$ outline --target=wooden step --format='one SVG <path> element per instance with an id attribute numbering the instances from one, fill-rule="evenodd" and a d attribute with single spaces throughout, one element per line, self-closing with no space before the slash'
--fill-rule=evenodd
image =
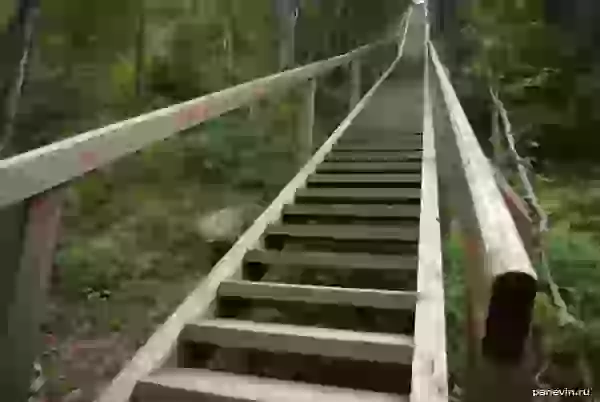
<path id="1" fill-rule="evenodd" d="M 407 173 L 403 174 L 385 173 L 380 174 L 362 173 L 355 173 L 333 174 L 322 173 L 310 175 L 307 181 L 308 185 L 317 186 L 330 186 L 334 185 L 339 187 L 350 186 L 360 187 L 371 186 L 375 187 L 380 186 L 392 186 L 401 187 L 405 185 L 421 186 L 421 175 L 417 173 Z"/>
<path id="2" fill-rule="evenodd" d="M 411 364 L 414 343 L 411 336 L 396 334 L 388 334 L 291 325 L 285 324 L 264 323 L 227 319 L 200 321 L 186 325 L 181 334 L 181 340 L 208 344 L 228 348 L 253 349 L 277 353 L 294 353 L 319 356 L 386 363 Z"/>
<path id="3" fill-rule="evenodd" d="M 380 129 L 350 128 L 344 135 L 342 138 L 357 137 L 371 136 L 372 137 L 389 137 L 416 138 L 421 138 L 423 133 L 404 132 L 400 130 Z"/>
<path id="4" fill-rule="evenodd" d="M 319 203 L 326 202 L 333 203 L 394 204 L 418 201 L 420 198 L 420 189 L 410 188 L 397 188 L 391 189 L 387 188 L 362 188 L 358 189 L 350 188 L 306 188 L 300 189 L 296 192 L 296 202 L 301 203 Z"/>
<path id="5" fill-rule="evenodd" d="M 408 397 L 394 394 L 381 393 L 290 381 L 286 381 L 261 377 L 198 369 L 174 368 L 164 368 L 155 372 L 138 382 L 132 394 L 132 401 L 141 402 L 245 402 L 280 402 L 284 401 L 298 402 L 408 402 Z"/>
<path id="6" fill-rule="evenodd" d="M 326 156 L 325 161 L 330 162 L 390 162 L 413 161 L 420 161 L 422 158 L 422 152 L 418 151 L 398 152 L 388 152 L 384 151 L 378 152 L 365 151 L 361 152 L 336 152 L 334 151 Z"/>
<path id="7" fill-rule="evenodd" d="M 317 173 L 400 173 L 417 173 L 421 172 L 421 162 L 323 162 L 317 169 Z"/>
<path id="8" fill-rule="evenodd" d="M 417 143 L 398 143 L 394 144 L 390 142 L 375 142 L 359 144 L 347 143 L 340 142 L 333 147 L 333 151 L 344 151 L 348 152 L 365 151 L 382 151 L 386 152 L 393 151 L 397 151 L 401 152 L 406 151 L 415 151 L 422 150 L 422 146 Z"/>
<path id="9" fill-rule="evenodd" d="M 313 252 L 305 251 L 301 252 L 285 251 L 272 251 L 252 250 L 247 253 L 245 257 L 245 262 L 249 264 L 274 265 L 281 266 L 295 266 L 313 268 L 348 269 L 369 270 L 416 270 L 418 261 L 416 256 L 405 256 L 381 255 L 362 253 L 345 253 Z"/>
<path id="10" fill-rule="evenodd" d="M 284 216 L 302 217 L 333 217 L 375 219 L 418 219 L 420 214 L 420 205 L 407 205 L 357 204 L 292 204 L 284 207 L 283 212 Z"/>
<path id="11" fill-rule="evenodd" d="M 402 149 L 422 149 L 422 140 L 418 137 L 409 138 L 403 137 L 387 137 L 365 136 L 361 137 L 357 136 L 355 137 L 343 137 L 338 143 L 338 145 L 367 145 L 365 144 L 383 146 L 402 147 Z"/>
<path id="12" fill-rule="evenodd" d="M 280 301 L 285 302 L 302 302 L 306 303 L 344 305 L 382 309 L 414 309 L 417 297 L 416 292 L 404 291 L 380 290 L 304 285 L 243 281 L 231 281 L 223 281 L 218 290 L 218 296 L 223 297 L 237 297 L 247 299 Z"/>
<path id="13" fill-rule="evenodd" d="M 414 242 L 418 241 L 418 237 L 419 229 L 417 225 L 411 226 L 397 227 L 358 225 L 292 225 L 285 224 L 283 225 L 274 225 L 267 228 L 265 234 L 269 237 L 289 237 L 296 238 L 329 239 L 339 241 L 351 241 L 376 242 Z"/>

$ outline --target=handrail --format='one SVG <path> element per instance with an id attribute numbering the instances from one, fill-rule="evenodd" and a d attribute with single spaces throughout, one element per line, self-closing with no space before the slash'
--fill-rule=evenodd
<path id="1" fill-rule="evenodd" d="M 175 134 L 255 101 L 270 93 L 286 89 L 300 83 L 322 75 L 332 70 L 362 57 L 379 47 L 398 39 L 399 35 L 394 35 L 376 42 L 362 46 L 347 53 L 290 70 L 261 78 L 181 103 L 177 104 L 101 128 L 86 132 L 4 160 L 0 160 L 0 208 L 10 205 L 55 187 L 142 149 L 147 146 L 170 137 Z"/>
<path id="2" fill-rule="evenodd" d="M 448 397 L 445 308 L 444 303 L 444 287 L 442 245 L 440 221 L 437 153 L 441 150 L 435 140 L 435 133 L 430 85 L 430 75 L 431 65 L 429 61 L 427 44 L 430 36 L 430 25 L 426 23 L 424 29 L 424 40 L 421 44 L 424 49 L 424 75 L 423 140 L 421 206 L 419 244 L 419 267 L 417 275 L 417 289 L 419 296 L 415 311 L 414 335 L 415 345 L 412 369 L 411 402 L 448 402 Z"/>
<path id="3" fill-rule="evenodd" d="M 497 185 L 492 167 L 483 152 L 433 45 L 429 41 L 430 55 L 438 85 L 451 127 L 452 147 L 445 152 L 454 152 L 448 156 L 459 167 L 457 181 L 453 190 L 460 199 L 458 205 L 466 235 L 467 261 L 467 284 L 469 293 L 471 332 L 482 348 L 482 354 L 495 360 L 518 361 L 521 357 L 529 330 L 533 300 L 535 296 L 537 277 L 514 222 Z"/>

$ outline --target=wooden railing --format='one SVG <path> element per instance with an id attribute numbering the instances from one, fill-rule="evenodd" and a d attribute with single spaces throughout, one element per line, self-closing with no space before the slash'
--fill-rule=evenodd
<path id="1" fill-rule="evenodd" d="M 313 153 L 313 132 L 317 78 L 339 67 L 349 66 L 352 80 L 349 98 L 352 109 L 359 104 L 361 93 L 361 60 L 383 45 L 398 46 L 400 36 L 394 35 L 377 42 L 363 46 L 345 54 L 259 79 L 88 132 L 0 161 L 0 226 L 3 233 L 8 233 L 12 239 L 0 239 L 0 245 L 3 261 L 0 280 L 3 284 L 0 301 L 0 318 L 6 318 L 8 331 L 0 341 L 0 371 L 11 400 L 22 400 L 29 385 L 32 364 L 39 346 L 38 336 L 46 283 L 50 273 L 60 220 L 62 197 L 61 186 L 148 146 L 231 111 L 248 105 L 272 94 L 300 86 L 304 89 L 304 99 L 299 131 L 301 137 L 299 150 L 303 165 Z M 261 222 L 268 222 L 269 211 L 265 211 Z M 168 325 L 163 332 L 176 336 Z M 146 363 L 164 356 L 149 356 Z"/>
<path id="2" fill-rule="evenodd" d="M 432 66 L 431 79 L 432 100 L 434 98 L 434 123 L 437 146 L 444 151 L 439 153 L 438 164 L 442 185 L 446 190 L 443 195 L 454 212 L 460 227 L 466 258 L 467 315 L 469 359 L 469 368 L 489 368 L 487 377 L 477 374 L 478 388 L 483 384 L 488 384 L 489 401 L 494 393 L 503 397 L 519 395 L 518 401 L 529 396 L 531 391 L 525 386 L 527 380 L 519 370 L 522 364 L 530 330 L 532 309 L 536 291 L 537 277 L 510 210 L 497 183 L 494 169 L 484 154 L 434 47 L 430 41 L 429 46 Z M 521 379 L 523 384 L 515 385 Z M 483 396 L 479 394 L 472 401 Z"/>

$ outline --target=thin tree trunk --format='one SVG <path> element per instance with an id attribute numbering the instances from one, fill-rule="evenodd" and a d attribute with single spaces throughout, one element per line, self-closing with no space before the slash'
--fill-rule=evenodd
<path id="1" fill-rule="evenodd" d="M 145 82 L 145 64 L 146 42 L 146 9 L 144 0 L 140 0 L 135 43 L 135 93 L 138 100 L 143 97 Z"/>
<path id="2" fill-rule="evenodd" d="M 39 10 L 40 0 L 19 0 L 18 9 L 14 19 L 9 25 L 9 29 L 6 36 L 8 49 L 7 60 L 6 76 L 0 78 L 4 80 L 2 93 L 4 97 L 2 101 L 1 120 L 0 154 L 5 156 L 11 153 L 22 151 L 27 147 L 26 140 L 19 141 L 21 146 L 14 144 L 13 138 L 15 134 L 15 123 L 26 77 L 33 42 L 35 23 Z"/>
<path id="3" fill-rule="evenodd" d="M 7 328 L 0 336 L 0 391 L 4 400 L 22 401 L 27 400 L 35 356 L 37 351 L 39 322 L 36 308 L 41 306 L 35 297 L 42 295 L 41 274 L 35 267 L 24 262 L 28 241 L 27 228 L 31 219 L 29 208 L 31 201 L 29 200 L 0 209 L 0 255 L 2 255 L 2 270 L 0 270 L 0 320 Z M 1 59 L 3 66 L 1 79 L 0 120 L 0 158 L 28 150 L 32 145 L 30 137 L 17 136 L 15 125 L 27 73 L 33 43 L 35 23 L 39 12 L 40 0 L 18 0 L 17 10 L 9 25 L 5 38 L 4 52 Z"/>
<path id="4" fill-rule="evenodd" d="M 232 76 L 235 68 L 235 61 L 233 31 L 233 25 L 231 16 L 226 16 L 224 31 L 225 31 L 226 55 L 227 69 L 230 76 Z"/>
<path id="5" fill-rule="evenodd" d="M 278 23 L 279 41 L 279 64 L 280 70 L 284 70 L 295 65 L 295 39 L 296 23 L 299 12 L 299 4 L 297 0 L 274 0 L 277 19 Z"/>

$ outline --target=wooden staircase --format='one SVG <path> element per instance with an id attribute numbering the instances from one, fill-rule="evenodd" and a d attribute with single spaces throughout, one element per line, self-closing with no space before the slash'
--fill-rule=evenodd
<path id="1" fill-rule="evenodd" d="M 308 161 L 263 213 L 146 342 L 99 396 L 96 402 L 285 401 L 381 401 L 448 402 L 448 389 L 439 194 L 456 210 L 465 236 L 469 350 L 479 366 L 493 369 L 475 392 L 498 400 L 529 401 L 531 386 L 522 388 L 517 400 L 513 380 L 523 376 L 513 368 L 518 365 L 527 341 L 537 277 L 487 161 L 429 37 L 425 6 L 413 5 L 405 12 L 398 35 L 332 58 L 262 78 L 91 131 L 0 161 L 0 221 L 14 224 L 23 247 L 5 247 L 5 284 L 15 296 L 10 302 L 9 336 L 0 344 L 7 399 L 27 393 L 41 314 L 43 287 L 51 267 L 59 226 L 64 187 L 75 179 L 186 130 L 275 93 L 300 86 L 303 94 L 299 152 Z M 317 79 L 336 68 L 352 67 L 351 112 L 311 158 Z M 376 84 L 361 98 L 360 63 L 375 49 L 392 46 L 398 55 Z M 15 215 L 24 215 L 23 224 L 12 221 Z M 26 214 L 12 212 L 22 207 Z"/>
<path id="2" fill-rule="evenodd" d="M 264 232 L 262 246 L 245 253 L 240 277 L 222 281 L 211 314 L 188 322 L 179 336 L 176 366 L 159 369 L 137 384 L 131 399 L 140 402 L 177 401 L 406 401 L 411 389 L 411 369 L 415 347 L 414 336 L 415 308 L 418 300 L 417 277 L 422 174 L 422 134 L 380 133 L 376 131 L 358 130 L 342 137 L 306 181 L 306 186 L 296 192 L 295 202 L 284 206 L 279 222 L 269 225 Z"/>
<path id="3" fill-rule="evenodd" d="M 275 218 L 256 228 L 257 241 L 239 240 L 247 247 L 235 247 L 220 266 L 237 265 L 228 276 L 220 276 L 208 307 L 183 324 L 170 361 L 135 383 L 131 400 L 139 402 L 194 401 L 447 401 L 443 288 L 441 272 L 441 250 L 433 126 L 426 126 L 424 94 L 424 47 L 413 46 L 401 67 L 395 63 L 323 146 L 267 210 L 281 203 Z M 416 43 L 423 43 L 423 26 L 415 22 L 406 35 Z M 398 100 L 398 110 L 389 107 Z"/>

